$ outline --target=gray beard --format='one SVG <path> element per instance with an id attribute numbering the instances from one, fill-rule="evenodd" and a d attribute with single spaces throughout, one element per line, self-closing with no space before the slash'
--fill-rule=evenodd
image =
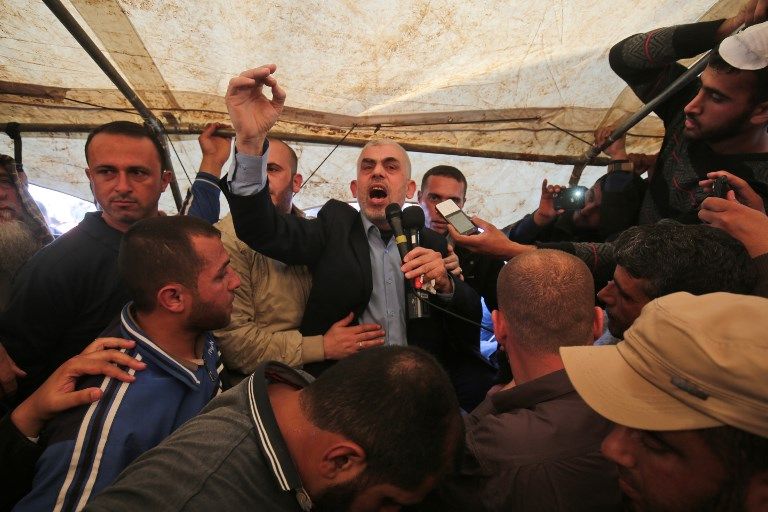
<path id="1" fill-rule="evenodd" d="M 11 221 L 0 222 L 0 274 L 3 274 L 2 279 L 14 277 L 19 268 L 39 249 L 41 244 L 35 237 L 32 229 L 25 222 L 17 220 L 9 220 Z"/>

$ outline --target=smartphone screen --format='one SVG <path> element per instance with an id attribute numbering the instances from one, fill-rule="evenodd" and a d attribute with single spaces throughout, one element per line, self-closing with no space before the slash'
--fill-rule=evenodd
<path id="1" fill-rule="evenodd" d="M 469 218 L 456 204 L 453 200 L 447 200 L 435 206 L 437 209 L 443 216 L 460 234 L 465 235 L 477 233 L 478 229 Z"/>

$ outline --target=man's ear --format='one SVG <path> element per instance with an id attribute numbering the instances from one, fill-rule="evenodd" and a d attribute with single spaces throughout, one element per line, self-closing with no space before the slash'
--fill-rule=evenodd
<path id="1" fill-rule="evenodd" d="M 357 198 L 357 185 L 356 180 L 352 180 L 350 183 L 350 190 L 354 198 Z"/>
<path id="2" fill-rule="evenodd" d="M 758 104 L 753 110 L 750 120 L 751 123 L 760 126 L 765 126 L 768 122 L 768 101 L 766 101 Z"/>
<path id="3" fill-rule="evenodd" d="M 168 170 L 161 170 L 161 173 L 162 191 L 165 191 L 167 187 L 172 180 L 173 176 L 172 172 Z"/>
<path id="4" fill-rule="evenodd" d="M 744 510 L 759 512 L 768 512 L 768 471 L 763 471 L 756 474 L 751 477 L 746 491 L 745 503 Z"/>
<path id="5" fill-rule="evenodd" d="M 178 283 L 169 283 L 158 290 L 156 297 L 157 305 L 173 313 L 182 313 L 188 305 L 186 304 L 188 291 L 184 286 Z"/>
<path id="6" fill-rule="evenodd" d="M 604 319 L 603 310 L 598 306 L 594 306 L 594 314 L 592 330 L 593 337 L 593 341 L 594 341 L 601 337 L 603 333 L 604 325 Z"/>
<path id="7" fill-rule="evenodd" d="M 409 180 L 407 185 L 406 192 L 406 197 L 409 199 L 413 198 L 413 197 L 416 192 L 416 184 L 414 180 Z"/>
<path id="8" fill-rule="evenodd" d="M 499 310 L 493 310 L 491 314 L 494 328 L 494 334 L 498 342 L 500 348 L 506 351 L 506 346 L 508 335 L 508 327 L 505 320 L 503 316 Z"/>
<path id="9" fill-rule="evenodd" d="M 355 478 L 365 470 L 367 466 L 366 455 L 364 450 L 357 444 L 348 440 L 344 440 L 333 444 L 324 452 L 320 466 L 321 475 L 324 479 L 339 482 L 350 481 Z"/>
<path id="10" fill-rule="evenodd" d="M 298 193 L 300 189 L 303 182 L 303 177 L 301 174 L 297 173 L 293 175 L 292 182 L 292 191 L 294 194 Z"/>
<path id="11" fill-rule="evenodd" d="M 421 203 L 423 195 L 423 191 L 421 190 L 419 190 L 417 194 L 417 202 Z"/>

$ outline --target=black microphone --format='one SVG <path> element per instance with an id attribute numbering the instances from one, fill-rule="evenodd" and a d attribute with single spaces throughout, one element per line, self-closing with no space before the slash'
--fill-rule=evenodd
<path id="1" fill-rule="evenodd" d="M 392 229 L 399 252 L 402 260 L 408 252 L 408 242 L 403 230 L 402 217 L 402 211 L 400 206 L 395 203 L 391 203 L 386 207 L 385 212 L 386 217 Z"/>
<path id="2" fill-rule="evenodd" d="M 402 212 L 402 222 L 409 244 L 409 248 L 412 249 L 419 246 L 421 233 L 425 225 L 425 216 L 421 207 L 412 205 L 406 208 Z"/>
<path id="3" fill-rule="evenodd" d="M 407 310 L 407 317 L 409 320 L 427 318 L 431 316 L 428 301 L 429 296 L 427 292 L 423 290 L 418 286 L 421 278 L 417 278 L 412 281 L 406 294 Z M 420 242 L 420 234 L 425 224 L 425 217 L 422 209 L 418 206 L 410 206 L 401 212 L 402 227 L 406 230 L 409 249 L 419 246 Z"/>

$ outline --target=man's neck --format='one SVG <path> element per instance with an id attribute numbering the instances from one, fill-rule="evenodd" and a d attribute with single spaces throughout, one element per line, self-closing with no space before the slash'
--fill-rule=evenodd
<path id="1" fill-rule="evenodd" d="M 533 355 L 529 354 L 524 355 L 520 354 L 509 354 L 510 364 L 513 371 L 515 385 L 519 385 L 539 378 L 554 372 L 565 368 L 559 354 L 537 354 Z"/>
<path id="2" fill-rule="evenodd" d="M 768 136 L 765 125 L 746 132 L 721 140 L 714 142 L 706 142 L 714 153 L 726 155 L 737 154 L 768 153 Z"/>
<path id="3" fill-rule="evenodd" d="M 386 219 L 382 220 L 373 220 L 367 217 L 361 209 L 360 213 L 362 217 L 368 220 L 372 224 L 377 227 L 381 231 L 391 231 L 391 227 L 389 223 Z"/>
<path id="4" fill-rule="evenodd" d="M 134 318 L 141 329 L 155 344 L 172 357 L 187 360 L 199 359 L 196 349 L 197 340 L 202 333 L 198 331 L 191 331 L 179 326 L 177 319 L 157 312 L 142 313 L 136 311 Z"/>
<path id="5" fill-rule="evenodd" d="M 313 449 L 317 449 L 318 440 L 315 435 L 317 428 L 313 426 L 303 412 L 300 401 L 301 392 L 289 385 L 281 383 L 272 383 L 267 387 L 267 391 L 276 422 L 301 479 L 303 486 L 311 496 L 318 494 L 318 483 L 312 463 L 311 453 Z"/>

